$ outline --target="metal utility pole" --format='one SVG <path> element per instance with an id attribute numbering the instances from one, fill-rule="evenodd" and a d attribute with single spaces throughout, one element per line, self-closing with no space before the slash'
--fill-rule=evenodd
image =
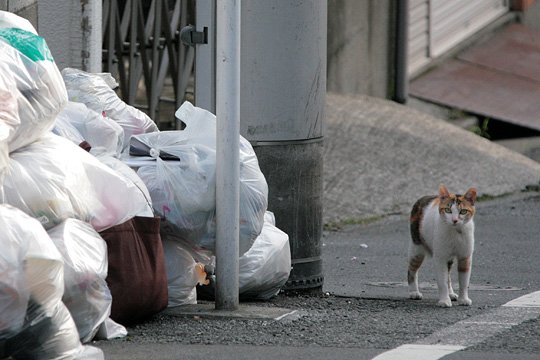
<path id="1" fill-rule="evenodd" d="M 217 131 L 216 158 L 217 162 L 216 173 L 216 219 L 217 223 L 216 244 L 216 301 L 215 306 L 217 310 L 237 310 L 239 305 L 239 154 L 240 110 L 240 38 L 241 0 L 219 0 L 216 5 L 216 105 Z"/>
<path id="2" fill-rule="evenodd" d="M 275 214 L 276 226 L 289 235 L 293 268 L 286 289 L 322 288 L 323 280 L 321 237 L 322 233 L 322 181 L 324 121 L 326 82 L 327 0 L 242 0 L 242 23 L 241 134 L 251 142 L 257 155 L 260 167 L 267 180 L 269 188 L 268 209 Z"/>

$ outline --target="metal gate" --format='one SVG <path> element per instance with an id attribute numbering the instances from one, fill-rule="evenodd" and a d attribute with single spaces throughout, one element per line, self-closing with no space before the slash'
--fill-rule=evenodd
<path id="1" fill-rule="evenodd" d="M 194 20 L 194 0 L 103 0 L 103 70 L 112 74 L 119 83 L 119 95 L 124 101 L 145 111 L 157 124 L 163 130 L 176 128 L 174 112 L 184 100 L 193 100 L 193 68 L 195 52 L 194 47 L 182 44 L 180 37 L 180 30 Z"/>

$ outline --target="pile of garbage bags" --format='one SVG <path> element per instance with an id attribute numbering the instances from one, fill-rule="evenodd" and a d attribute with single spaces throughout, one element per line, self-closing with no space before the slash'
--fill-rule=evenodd
<path id="1" fill-rule="evenodd" d="M 177 111 L 175 116 L 186 124 L 185 130 L 161 131 L 147 115 L 122 101 L 113 89 L 118 86 L 110 74 L 93 74 L 70 68 L 59 71 L 45 41 L 27 20 L 0 10 L 0 229 L 0 344 L 0 358 L 103 358 L 102 351 L 86 344 L 93 340 L 127 336 L 126 326 L 139 322 L 169 307 L 197 303 L 197 286 L 212 294 L 211 275 L 215 262 L 216 117 L 186 101 Z M 291 263 L 288 236 L 276 227 L 272 213 L 267 210 L 268 187 L 250 142 L 240 137 L 240 248 L 240 295 L 244 298 L 268 299 L 276 295 L 288 279 Z"/>

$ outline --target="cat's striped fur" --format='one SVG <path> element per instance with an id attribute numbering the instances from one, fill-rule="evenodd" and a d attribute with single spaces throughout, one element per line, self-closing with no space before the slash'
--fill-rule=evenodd
<path id="1" fill-rule="evenodd" d="M 445 186 L 441 184 L 438 196 L 426 196 L 419 199 L 412 208 L 410 222 L 411 241 L 409 245 L 408 260 L 408 275 L 409 295 L 411 299 L 422 299 L 422 295 L 418 288 L 418 271 L 426 256 L 432 256 L 436 274 L 439 293 L 438 306 L 451 307 L 451 300 L 457 300 L 459 305 L 471 305 L 472 301 L 468 298 L 468 291 L 474 246 L 474 224 L 475 204 L 477 193 L 475 188 L 471 188 L 463 195 L 450 193 Z M 450 271 L 455 260 L 457 260 L 459 283 L 459 295 L 455 294 L 452 287 L 450 276 Z"/>

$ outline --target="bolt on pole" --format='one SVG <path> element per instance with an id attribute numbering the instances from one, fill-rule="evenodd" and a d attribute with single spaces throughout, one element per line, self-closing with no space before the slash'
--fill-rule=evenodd
<path id="1" fill-rule="evenodd" d="M 239 145 L 240 123 L 240 38 L 241 0 L 221 0 L 216 2 L 216 111 L 217 122 L 216 167 L 216 299 L 215 306 L 217 310 L 237 310 L 239 305 Z"/>

